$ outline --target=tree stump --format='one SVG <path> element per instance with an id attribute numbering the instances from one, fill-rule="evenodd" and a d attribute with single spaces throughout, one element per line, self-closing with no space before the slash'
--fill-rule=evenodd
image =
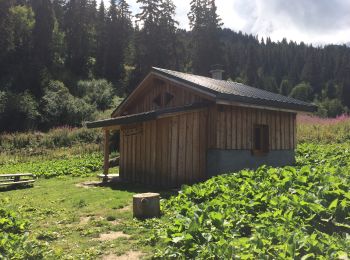
<path id="1" fill-rule="evenodd" d="M 142 219 L 158 217 L 160 216 L 160 194 L 156 193 L 145 193 L 141 194 L 137 194 L 133 196 L 133 215 L 135 218 Z"/>

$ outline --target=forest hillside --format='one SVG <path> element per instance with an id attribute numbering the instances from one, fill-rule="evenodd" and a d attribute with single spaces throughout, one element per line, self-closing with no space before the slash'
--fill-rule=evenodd
<path id="1" fill-rule="evenodd" d="M 262 39 L 256 36 L 233 31 L 221 23 L 214 0 L 191 1 L 191 10 L 188 15 L 190 28 L 189 32 L 180 28 L 175 18 L 175 6 L 171 0 L 137 0 L 141 11 L 133 17 L 128 2 L 124 0 L 111 0 L 107 8 L 102 2 L 94 0 L 0 0 L 0 131 L 46 130 L 61 125 L 80 126 L 82 121 L 91 120 L 109 115 L 105 111 L 117 105 L 121 100 L 116 97 L 125 97 L 150 70 L 154 66 L 203 75 L 208 75 L 213 64 L 224 64 L 226 79 L 245 83 L 252 86 L 316 103 L 319 107 L 317 114 L 323 117 L 334 117 L 348 112 L 350 104 L 350 48 L 345 45 L 329 45 L 320 47 L 284 40 L 275 43 L 268 38 Z"/>

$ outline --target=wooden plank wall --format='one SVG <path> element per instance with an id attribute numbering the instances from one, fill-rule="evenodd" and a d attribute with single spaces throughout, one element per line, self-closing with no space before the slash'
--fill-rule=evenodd
<path id="1" fill-rule="evenodd" d="M 237 107 L 221 105 L 210 107 L 209 116 L 209 133 L 208 138 L 209 148 L 216 149 L 238 149 L 251 150 L 253 146 L 253 128 L 255 124 L 263 124 L 269 126 L 269 132 L 270 150 L 291 150 L 296 148 L 296 116 L 294 113 L 266 110 L 251 108 Z"/>
<path id="2" fill-rule="evenodd" d="M 152 101 L 159 95 L 164 95 L 166 92 L 172 94 L 174 97 L 166 107 L 176 107 L 183 106 L 191 104 L 205 100 L 204 98 L 183 87 L 173 85 L 167 82 L 151 81 L 154 83 L 149 83 L 149 85 L 145 87 L 144 91 L 140 94 L 141 95 L 128 105 L 125 109 L 128 114 L 133 114 L 138 113 L 155 110 L 160 108 Z"/>
<path id="3" fill-rule="evenodd" d="M 128 126 L 121 127 L 120 158 L 120 175 L 123 180 L 151 185 L 156 185 L 166 187 L 178 186 L 184 183 L 191 183 L 205 179 L 206 163 L 207 139 L 208 109 L 203 111 L 190 112 L 175 116 Z"/>
<path id="4" fill-rule="evenodd" d="M 251 150 L 253 145 L 253 124 L 265 124 L 269 126 L 270 150 L 288 150 L 295 149 L 296 143 L 296 115 L 292 113 L 218 105 L 201 111 L 191 112 L 133 125 L 121 127 L 120 144 L 120 177 L 127 181 L 167 187 L 176 186 L 185 183 L 191 183 L 205 179 L 206 165 L 206 154 L 208 148 L 217 149 L 224 149 Z"/>

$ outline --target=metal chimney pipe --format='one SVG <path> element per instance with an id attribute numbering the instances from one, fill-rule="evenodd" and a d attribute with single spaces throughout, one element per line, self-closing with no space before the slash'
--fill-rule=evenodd
<path id="1" fill-rule="evenodd" d="M 212 74 L 212 78 L 214 79 L 221 80 L 223 79 L 223 74 L 225 71 L 223 69 L 223 65 L 217 64 L 212 66 L 212 70 L 209 72 Z"/>

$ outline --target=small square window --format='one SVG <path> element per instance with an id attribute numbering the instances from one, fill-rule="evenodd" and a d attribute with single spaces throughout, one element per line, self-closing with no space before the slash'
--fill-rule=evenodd
<path id="1" fill-rule="evenodd" d="M 269 129 L 267 125 L 255 125 L 253 131 L 253 154 L 257 154 L 257 155 L 261 154 L 265 154 L 269 152 Z"/>

